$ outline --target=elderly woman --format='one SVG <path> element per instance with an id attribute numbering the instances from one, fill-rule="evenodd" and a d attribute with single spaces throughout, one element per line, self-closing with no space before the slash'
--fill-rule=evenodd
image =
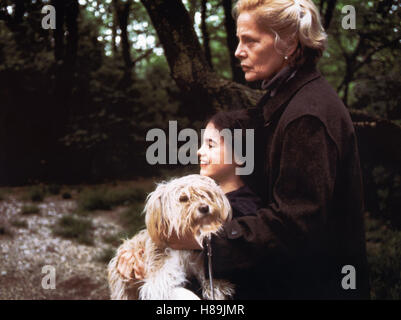
<path id="1" fill-rule="evenodd" d="M 369 297 L 363 216 L 363 200 L 361 175 L 356 136 L 348 111 L 332 88 L 316 69 L 316 64 L 326 46 L 326 35 L 322 27 L 317 9 L 311 0 L 238 0 L 235 10 L 239 43 L 235 55 L 240 61 L 247 81 L 263 80 L 262 86 L 266 93 L 255 108 L 248 110 L 256 125 L 257 143 L 255 158 L 255 172 L 247 181 L 249 186 L 263 198 L 263 207 L 244 216 L 235 218 L 224 226 L 224 232 L 211 239 L 213 269 L 215 277 L 228 279 L 236 285 L 236 299 L 364 299 Z M 200 249 L 189 234 L 185 239 L 171 239 L 171 247 L 177 249 Z M 144 275 L 140 259 L 137 255 L 132 266 L 138 278 Z M 121 273 L 130 271 L 122 256 Z"/>

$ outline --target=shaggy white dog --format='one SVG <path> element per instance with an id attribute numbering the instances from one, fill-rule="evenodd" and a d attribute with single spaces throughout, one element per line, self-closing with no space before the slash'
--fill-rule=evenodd
<path id="1" fill-rule="evenodd" d="M 184 288 L 185 284 L 191 276 L 195 276 L 201 285 L 203 299 L 211 299 L 214 293 L 215 299 L 228 299 L 234 294 L 234 286 L 225 280 L 214 280 L 213 293 L 205 276 L 203 251 L 175 250 L 167 247 L 167 241 L 174 231 L 180 238 L 189 232 L 195 235 L 197 242 L 202 246 L 205 238 L 219 231 L 224 222 L 231 219 L 231 208 L 228 200 L 218 185 L 210 178 L 194 174 L 158 184 L 157 189 L 148 196 L 145 208 L 147 229 L 141 231 L 131 239 L 124 242 L 119 248 L 117 254 L 110 262 L 108 266 L 108 273 L 109 285 L 112 299 L 170 300 L 200 299 L 194 293 Z M 144 249 L 143 259 L 146 271 L 146 278 L 140 281 L 124 279 L 117 271 L 117 259 L 122 251 L 138 251 Z"/>

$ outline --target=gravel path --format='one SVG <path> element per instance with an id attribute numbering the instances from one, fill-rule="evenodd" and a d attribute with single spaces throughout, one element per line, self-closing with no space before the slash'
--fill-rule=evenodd
<path id="1" fill-rule="evenodd" d="M 41 213 L 32 215 L 22 215 L 21 210 L 25 203 L 10 195 L 6 200 L 0 202 L 0 226 L 6 226 L 0 234 L 0 299 L 109 299 L 107 283 L 106 264 L 98 261 L 99 256 L 112 246 L 103 242 L 102 238 L 121 232 L 121 228 L 108 214 L 92 216 L 94 246 L 89 246 L 80 244 L 74 241 L 60 238 L 53 235 L 51 228 L 59 218 L 66 214 L 72 214 L 76 206 L 75 201 L 58 199 L 55 197 L 46 199 L 42 204 L 38 205 Z M 49 272 L 42 273 L 42 268 L 47 265 L 54 266 L 56 274 L 56 289 L 42 289 L 42 280 Z M 17 227 L 11 222 L 16 219 L 26 221 L 28 228 Z"/>

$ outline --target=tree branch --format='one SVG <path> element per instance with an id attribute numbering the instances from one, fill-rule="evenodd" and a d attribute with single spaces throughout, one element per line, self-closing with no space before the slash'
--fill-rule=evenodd
<path id="1" fill-rule="evenodd" d="M 143 59 L 147 57 L 152 53 L 153 53 L 153 52 L 155 48 L 151 48 L 147 50 L 143 53 L 143 54 L 136 58 L 132 61 L 133 67 L 137 63 Z M 159 43 L 158 43 L 154 46 L 157 47 L 161 44 Z"/>
<path id="2" fill-rule="evenodd" d="M 334 10 L 336 5 L 337 0 L 328 0 L 327 8 L 324 17 L 324 29 L 327 30 L 328 30 L 332 19 Z"/>
<path id="3" fill-rule="evenodd" d="M 397 38 L 390 41 L 388 41 L 384 43 L 370 52 L 369 54 L 365 56 L 365 58 L 354 67 L 354 71 L 355 71 L 359 70 L 362 66 L 368 62 L 373 55 L 382 50 L 396 44 L 401 40 L 401 36 Z"/>
<path id="4" fill-rule="evenodd" d="M 213 69 L 211 53 L 210 44 L 210 39 L 209 34 L 207 29 L 207 25 L 206 21 L 207 17 L 207 0 L 201 0 L 201 28 L 202 32 L 203 44 L 205 55 L 206 60 L 208 63 L 211 69 Z"/>
<path id="5" fill-rule="evenodd" d="M 234 19 L 232 15 L 232 0 L 223 0 L 222 3 L 224 9 L 224 13 L 225 17 L 224 22 L 227 38 L 227 46 L 229 50 L 230 58 L 230 62 L 232 74 L 233 81 L 240 83 L 244 83 L 245 81 L 244 74 L 238 60 L 235 56 L 235 51 L 238 45 L 238 41 L 236 35 L 236 24 Z"/>

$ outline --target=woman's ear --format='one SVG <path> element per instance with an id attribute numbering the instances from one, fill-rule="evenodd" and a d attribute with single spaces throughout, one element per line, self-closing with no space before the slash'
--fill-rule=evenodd
<path id="1" fill-rule="evenodd" d="M 299 41 L 295 39 L 296 40 L 289 41 L 288 45 L 288 49 L 286 51 L 286 56 L 291 57 L 292 57 L 297 50 L 299 46 Z"/>

